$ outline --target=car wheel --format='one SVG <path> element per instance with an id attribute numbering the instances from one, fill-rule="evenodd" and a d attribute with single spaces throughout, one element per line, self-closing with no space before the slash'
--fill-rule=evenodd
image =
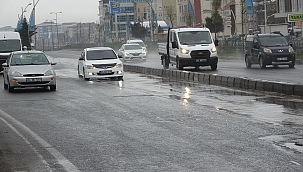
<path id="1" fill-rule="evenodd" d="M 217 64 L 212 64 L 211 66 L 211 70 L 217 70 Z"/>
<path id="2" fill-rule="evenodd" d="M 85 81 L 89 81 L 90 79 L 91 78 L 87 78 L 85 72 L 84 67 L 83 70 L 83 77 Z"/>
<path id="3" fill-rule="evenodd" d="M 117 76 L 118 81 L 123 81 L 123 76 L 119 76 L 118 78 Z"/>
<path id="4" fill-rule="evenodd" d="M 183 67 L 178 58 L 177 59 L 177 63 L 176 68 L 179 70 L 183 70 Z"/>
<path id="5" fill-rule="evenodd" d="M 78 76 L 81 77 L 79 66 L 78 67 Z"/>
<path id="6" fill-rule="evenodd" d="M 56 85 L 51 85 L 49 86 L 51 91 L 55 91 L 56 89 Z"/>
<path id="7" fill-rule="evenodd" d="M 265 63 L 264 65 L 264 61 L 263 57 L 260 57 L 259 60 L 259 64 L 261 69 L 265 69 L 266 67 Z"/>
<path id="8" fill-rule="evenodd" d="M 11 87 L 9 83 L 8 84 L 8 91 L 11 92 L 9 93 L 14 92 L 14 87 Z"/>
<path id="9" fill-rule="evenodd" d="M 291 63 L 289 66 L 289 68 L 294 68 L 295 64 L 296 63 Z"/>
<path id="10" fill-rule="evenodd" d="M 245 63 L 247 68 L 251 68 L 252 65 L 248 57 L 246 55 L 245 58 Z"/>
<path id="11" fill-rule="evenodd" d="M 162 57 L 162 61 L 163 69 L 168 69 L 169 67 L 169 63 L 167 58 L 166 57 Z"/>
<path id="12" fill-rule="evenodd" d="M 4 89 L 8 89 L 8 86 L 5 82 L 4 78 L 3 76 Z"/>

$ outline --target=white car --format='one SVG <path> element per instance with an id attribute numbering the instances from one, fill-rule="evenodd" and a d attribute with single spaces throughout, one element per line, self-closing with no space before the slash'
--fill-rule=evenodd
<path id="1" fill-rule="evenodd" d="M 130 40 L 126 40 L 128 41 L 125 43 L 130 44 L 137 44 L 141 45 L 146 52 L 147 52 L 147 46 L 142 40 L 138 39 L 134 39 Z"/>
<path id="2" fill-rule="evenodd" d="M 123 80 L 124 73 L 122 61 L 119 59 L 116 53 L 112 48 L 108 47 L 93 47 L 91 48 L 85 48 L 82 52 L 80 57 L 78 60 L 78 75 L 83 77 L 85 80 L 89 80 L 95 78 L 95 79 L 108 78 L 114 78 L 119 80 Z"/>
<path id="3" fill-rule="evenodd" d="M 16 51 L 11 53 L 6 62 L 2 64 L 3 69 L 4 89 L 8 89 L 9 92 L 13 92 L 15 88 L 34 87 L 49 87 L 51 91 L 56 91 L 56 74 L 51 65 L 55 65 L 57 63 L 51 63 L 48 59 L 43 52 L 37 51 Z"/>
<path id="4" fill-rule="evenodd" d="M 121 59 L 122 57 L 124 61 L 137 60 L 141 60 L 146 61 L 146 57 L 147 53 L 146 52 L 141 45 L 137 44 L 123 44 L 119 50 L 118 55 Z"/>

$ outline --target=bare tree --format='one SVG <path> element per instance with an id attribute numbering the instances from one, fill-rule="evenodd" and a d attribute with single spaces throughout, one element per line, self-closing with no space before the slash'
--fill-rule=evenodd
<path id="1" fill-rule="evenodd" d="M 166 9 L 167 18 L 169 21 L 171 25 L 172 28 L 174 24 L 174 22 L 177 16 L 176 12 L 176 8 L 175 7 L 170 5 L 170 7 L 169 5 Z"/>

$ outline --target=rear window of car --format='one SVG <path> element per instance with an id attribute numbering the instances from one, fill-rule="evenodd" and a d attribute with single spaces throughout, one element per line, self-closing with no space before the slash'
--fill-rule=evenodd
<path id="1" fill-rule="evenodd" d="M 88 60 L 100 60 L 113 59 L 117 59 L 117 57 L 113 50 L 89 50 L 91 51 L 87 51 L 86 58 Z"/>

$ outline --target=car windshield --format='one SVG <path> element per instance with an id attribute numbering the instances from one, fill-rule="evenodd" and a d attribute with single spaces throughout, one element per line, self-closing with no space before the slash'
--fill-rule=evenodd
<path id="1" fill-rule="evenodd" d="M 92 51 L 87 51 L 86 59 L 89 60 L 102 60 L 113 59 L 117 59 L 117 57 L 113 50 L 90 50 Z"/>
<path id="2" fill-rule="evenodd" d="M 49 62 L 46 56 L 42 53 L 24 53 L 20 54 L 13 54 L 10 65 L 12 66 L 23 65 L 42 65 L 49 64 Z"/>
<path id="3" fill-rule="evenodd" d="M 142 42 L 131 42 L 137 44 L 138 44 L 143 47 L 145 47 L 145 44 Z"/>
<path id="4" fill-rule="evenodd" d="M 180 43 L 183 45 L 187 45 L 204 44 L 208 44 L 212 43 L 212 41 L 210 33 L 207 31 L 190 31 L 186 32 L 180 32 L 179 31 L 178 36 L 180 40 Z"/>
<path id="5" fill-rule="evenodd" d="M 17 51 L 21 51 L 21 47 L 20 40 L 0 40 L 0 52 L 4 53 L 7 52 Z"/>
<path id="6" fill-rule="evenodd" d="M 142 49 L 142 45 L 141 47 L 138 43 L 137 45 L 125 45 L 124 49 L 125 47 L 125 50 L 135 50 Z"/>
<path id="7" fill-rule="evenodd" d="M 265 37 L 260 37 L 260 42 L 262 46 L 284 46 L 288 45 L 288 43 L 286 39 L 284 37 L 280 36 L 269 36 Z"/>

